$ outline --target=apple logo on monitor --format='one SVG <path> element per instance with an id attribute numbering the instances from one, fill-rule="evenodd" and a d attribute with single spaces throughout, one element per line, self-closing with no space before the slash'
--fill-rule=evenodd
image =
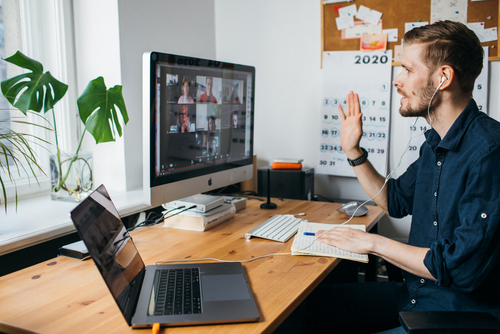
<path id="1" fill-rule="evenodd" d="M 208 181 L 208 185 L 211 186 L 212 186 L 212 179 L 211 177 Z"/>

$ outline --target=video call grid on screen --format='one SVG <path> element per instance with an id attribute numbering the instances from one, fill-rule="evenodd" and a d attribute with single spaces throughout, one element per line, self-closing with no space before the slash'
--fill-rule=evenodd
<path id="1" fill-rule="evenodd" d="M 155 154 L 156 158 L 155 173 L 157 177 L 183 171 L 187 169 L 191 170 L 204 167 L 208 164 L 216 165 L 228 162 L 236 162 L 250 157 L 251 120 L 252 102 L 252 73 L 218 68 L 201 67 L 191 67 L 162 62 L 156 62 L 156 77 L 155 116 L 156 128 L 155 139 Z"/>

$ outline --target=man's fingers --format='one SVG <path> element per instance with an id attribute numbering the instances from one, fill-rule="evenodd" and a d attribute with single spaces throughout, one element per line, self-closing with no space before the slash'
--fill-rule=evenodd
<path id="1" fill-rule="evenodd" d="M 360 109 L 359 98 L 358 94 L 354 94 L 353 99 L 354 114 L 356 115 L 360 113 Z"/>
<path id="2" fill-rule="evenodd" d="M 353 91 L 349 92 L 346 98 L 346 113 L 348 117 L 351 116 L 352 116 L 352 92 Z"/>
<path id="3" fill-rule="evenodd" d="M 340 104 L 338 104 L 338 108 L 341 119 L 341 121 L 344 121 L 346 118 L 346 116 Z"/>

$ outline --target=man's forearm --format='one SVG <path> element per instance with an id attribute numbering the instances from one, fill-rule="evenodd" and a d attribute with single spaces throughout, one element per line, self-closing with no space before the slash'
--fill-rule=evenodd
<path id="1" fill-rule="evenodd" d="M 427 253 L 431 249 L 412 246 L 378 235 L 373 235 L 374 239 L 372 245 L 372 249 L 371 253 L 380 257 L 387 261 L 416 276 L 435 281 L 435 279 L 424 264 L 424 259 Z"/>

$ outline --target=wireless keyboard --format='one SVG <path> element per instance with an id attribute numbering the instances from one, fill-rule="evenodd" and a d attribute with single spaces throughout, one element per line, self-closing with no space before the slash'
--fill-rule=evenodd
<path id="1" fill-rule="evenodd" d="M 306 221 L 302 219 L 296 218 L 292 215 L 275 215 L 264 222 L 249 232 L 245 234 L 246 239 L 250 239 L 252 237 L 258 237 L 275 241 L 285 242 L 291 238 L 297 231 L 301 222 Z"/>

